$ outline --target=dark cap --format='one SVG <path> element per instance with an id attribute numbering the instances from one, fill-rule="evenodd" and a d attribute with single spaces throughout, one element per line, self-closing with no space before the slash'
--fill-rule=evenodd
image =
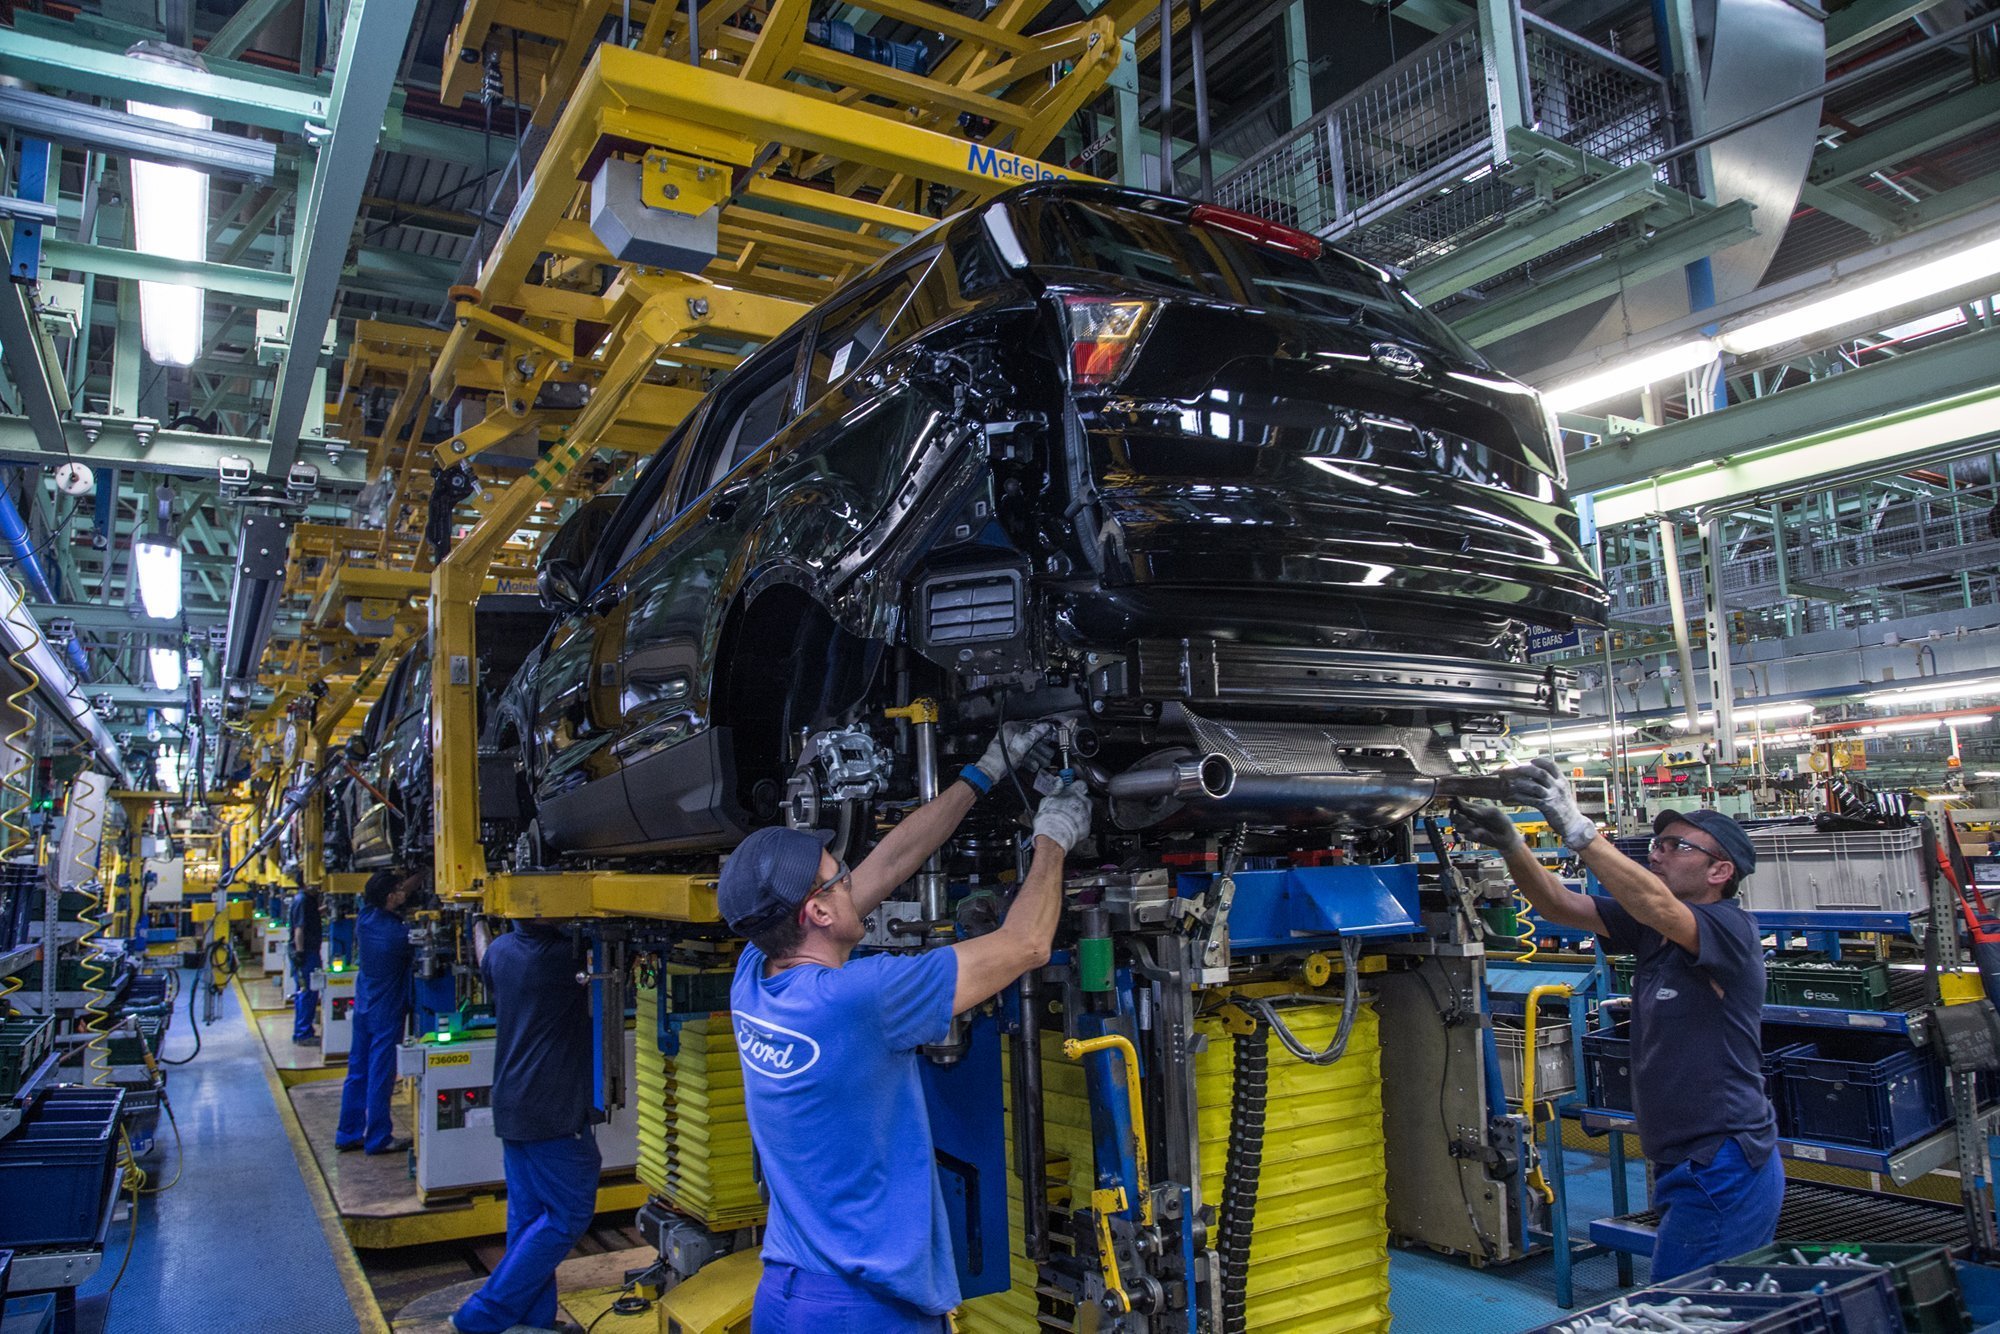
<path id="1" fill-rule="evenodd" d="M 767 827 L 754 831 L 726 858 L 718 885 L 718 905 L 725 920 L 734 932 L 746 938 L 756 936 L 797 910 L 808 895 L 817 876 L 821 852 L 837 835 L 832 831 Z"/>
<path id="2" fill-rule="evenodd" d="M 1663 832 L 1671 823 L 1687 823 L 1708 834 L 1715 842 L 1719 850 L 1734 866 L 1739 880 L 1747 879 L 1755 870 L 1756 852 L 1747 832 L 1737 820 L 1721 812 L 1710 809 L 1697 809 L 1686 812 L 1663 811 L 1654 820 L 1653 827 L 1656 834 Z"/>

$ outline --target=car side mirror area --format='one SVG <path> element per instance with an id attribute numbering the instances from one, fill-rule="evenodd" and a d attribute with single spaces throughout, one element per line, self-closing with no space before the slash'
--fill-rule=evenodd
<path id="1" fill-rule="evenodd" d="M 367 742 L 357 735 L 346 741 L 345 752 L 348 760 L 355 763 L 363 762 L 368 758 L 370 751 Z"/>
<path id="2" fill-rule="evenodd" d="M 584 601 L 581 574 L 573 562 L 559 558 L 549 558 L 540 563 L 537 570 L 537 588 L 539 600 L 544 609 L 557 613 L 573 611 L 581 607 Z"/>

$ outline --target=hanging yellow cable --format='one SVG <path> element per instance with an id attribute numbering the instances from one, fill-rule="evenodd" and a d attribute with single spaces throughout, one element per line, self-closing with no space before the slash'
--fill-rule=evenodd
<path id="1" fill-rule="evenodd" d="M 23 685 L 6 699 L 9 706 L 23 721 L 0 742 L 13 757 L 0 757 L 0 840 L 0 867 L 10 863 L 15 856 L 33 849 L 34 839 L 24 815 L 32 796 L 25 776 L 32 758 L 24 741 L 32 727 L 33 716 L 25 704 L 40 686 L 40 678 L 28 660 L 28 654 L 41 643 L 40 629 L 33 616 L 24 612 L 25 600 L 17 584 L 7 617 L 8 623 L 27 637 L 26 645 L 10 655 L 10 660 L 22 677 Z M 10 976 L 0 997 L 20 989 L 25 984 Z M 45 942 L 45 948 L 54 948 L 54 942 Z"/>

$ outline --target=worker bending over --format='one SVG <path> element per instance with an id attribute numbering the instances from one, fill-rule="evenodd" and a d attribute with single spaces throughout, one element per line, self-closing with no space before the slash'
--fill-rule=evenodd
<path id="1" fill-rule="evenodd" d="M 321 897 L 318 891 L 300 884 L 288 905 L 288 923 L 290 934 L 290 962 L 295 986 L 293 1043 L 300 1045 L 318 1046 L 321 1040 L 315 1029 L 319 994 L 313 983 L 319 966 L 322 941 Z"/>
<path id="2" fill-rule="evenodd" d="M 514 1327 L 558 1328 L 556 1268 L 592 1224 L 602 1161 L 592 1126 L 599 1118 L 592 1099 L 592 1029 L 588 990 L 578 979 L 585 969 L 569 936 L 550 922 L 530 919 L 484 948 L 479 965 L 496 1014 L 496 1049 L 491 1100 L 494 1130 L 502 1141 L 508 1204 L 506 1252 L 483 1286 L 460 1305 L 451 1322 L 460 1334 L 495 1334 Z"/>
<path id="3" fill-rule="evenodd" d="M 372 875 L 364 887 L 364 907 L 357 924 L 358 974 L 352 1011 L 351 1045 L 335 1139 L 337 1151 L 364 1149 L 371 1155 L 406 1151 L 412 1141 L 395 1137 L 389 1101 L 396 1079 L 396 1050 L 403 1036 L 412 993 L 411 973 L 412 951 L 401 911 L 428 881 L 428 867 L 399 872 L 381 869 Z"/>
<path id="4" fill-rule="evenodd" d="M 1035 816 L 1032 862 L 1002 926 L 990 934 L 917 954 L 849 957 L 866 932 L 862 921 L 948 839 L 975 802 L 1049 734 L 1047 724 L 1009 725 L 950 788 L 905 818 L 851 871 L 825 850 L 830 834 L 781 828 L 758 829 L 726 860 L 719 883 L 719 905 L 731 928 L 748 939 L 730 991 L 749 1122 L 770 1201 L 763 1271 L 752 1314 L 752 1334 L 865 1329 L 871 1334 L 936 1334 L 961 1297 L 920 1074 L 920 1046 L 945 1039 L 952 1020 L 1047 961 L 1061 907 L 1063 858 L 1088 832 L 1091 806 L 1079 788 L 1067 786 L 1042 800 Z"/>
<path id="5" fill-rule="evenodd" d="M 1734 896 L 1755 867 L 1754 847 L 1739 823 L 1718 811 L 1663 812 L 1656 820 L 1647 867 L 1630 860 L 1598 835 L 1554 762 L 1545 758 L 1505 772 L 1510 797 L 1536 807 L 1609 892 L 1609 897 L 1572 892 L 1539 864 L 1506 814 L 1491 806 L 1456 806 L 1459 829 L 1503 854 L 1514 879 L 1538 915 L 1548 922 L 1595 932 L 1612 952 L 1636 954 L 1631 1020 L 1632 1092 L 1642 1148 L 1656 1170 L 1655 1203 L 1662 1215 L 1651 1265 L 1655 1283 L 1772 1243 L 1785 1188 L 1774 1112 L 1765 1092 L 1760 1036 L 1766 974 L 1758 928 Z"/>

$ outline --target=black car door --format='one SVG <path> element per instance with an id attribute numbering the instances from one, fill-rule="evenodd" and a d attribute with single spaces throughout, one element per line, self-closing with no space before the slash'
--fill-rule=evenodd
<path id="1" fill-rule="evenodd" d="M 753 525 L 763 495 L 759 483 L 769 443 L 796 415 L 800 337 L 792 335 L 765 348 L 736 371 L 715 394 L 678 481 L 680 508 L 627 567 L 615 671 L 615 753 L 629 797 L 650 843 L 685 846 L 729 838 L 740 828 L 727 771 L 727 739 L 714 730 L 710 684 L 705 668 L 713 634 L 741 566 L 744 533 Z"/>
<path id="2" fill-rule="evenodd" d="M 648 461 L 574 584 L 582 599 L 553 627 L 529 685 L 533 760 L 530 771 L 538 824 L 543 841 L 557 850 L 625 848 L 643 842 L 643 834 L 629 804 L 616 760 L 608 748 L 617 735 L 603 720 L 615 717 L 616 673 L 615 646 L 622 638 L 627 603 L 622 589 L 631 556 L 644 549 L 663 512 L 672 513 L 683 447 L 699 417 L 699 412 Z"/>

